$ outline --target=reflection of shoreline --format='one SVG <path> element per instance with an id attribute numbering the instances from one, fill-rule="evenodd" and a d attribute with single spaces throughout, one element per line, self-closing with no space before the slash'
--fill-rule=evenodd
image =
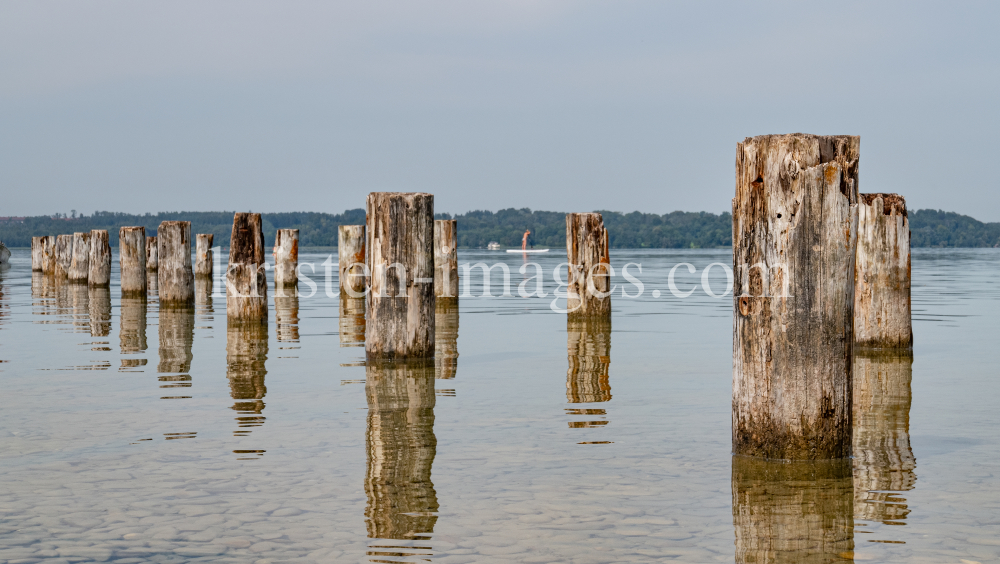
<path id="1" fill-rule="evenodd" d="M 368 456 L 365 486 L 368 502 L 365 513 L 369 538 L 426 540 L 433 531 L 439 506 L 430 473 L 436 452 L 436 438 L 433 430 L 435 399 L 433 361 L 427 359 L 422 361 L 391 363 L 372 362 L 366 366 L 366 394 L 368 405 L 366 443 Z"/>
<path id="2" fill-rule="evenodd" d="M 735 561 L 739 564 L 852 562 L 854 546 L 853 531 L 853 487 L 850 460 L 800 461 L 775 461 L 739 456 L 732 456 L 732 507 L 736 541 Z"/>
<path id="3" fill-rule="evenodd" d="M 897 493 L 912 490 L 916 480 L 916 461 L 912 451 L 908 432 L 911 401 L 912 355 L 907 351 L 898 353 L 856 353 L 854 361 L 853 413 L 854 417 L 853 446 L 853 460 L 855 495 L 855 519 L 881 522 L 887 524 L 902 525 L 910 511 L 905 500 Z"/>

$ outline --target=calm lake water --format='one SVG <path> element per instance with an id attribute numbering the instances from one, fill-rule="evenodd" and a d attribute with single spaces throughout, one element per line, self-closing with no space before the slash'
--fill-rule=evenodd
<path id="1" fill-rule="evenodd" d="M 300 261 L 317 263 L 316 297 L 273 299 L 266 331 L 227 333 L 225 298 L 201 285 L 194 310 L 161 310 L 156 300 L 120 300 L 116 254 L 110 292 L 57 284 L 31 272 L 29 252 L 15 249 L 11 268 L 0 275 L 0 562 L 284 562 L 751 562 L 995 562 L 1000 554 L 1000 353 L 1000 250 L 917 250 L 913 252 L 914 357 L 856 360 L 855 458 L 845 463 L 782 464 L 736 459 L 730 455 L 732 301 L 697 291 L 683 300 L 670 293 L 666 276 L 675 263 L 690 262 L 697 272 L 676 271 L 681 292 L 698 285 L 707 264 L 732 262 L 729 251 L 613 251 L 613 264 L 641 263 L 644 292 L 639 299 L 614 298 L 612 327 L 567 327 L 566 316 L 550 310 L 551 297 L 462 298 L 458 310 L 438 312 L 438 359 L 427 366 L 364 367 L 363 309 L 323 296 L 325 252 L 302 252 Z M 467 251 L 458 262 L 507 261 L 518 284 L 521 255 Z M 551 271 L 565 254 L 531 257 L 546 269 L 547 292 L 552 292 Z M 715 267 L 708 276 L 716 294 L 725 289 L 725 272 Z"/>

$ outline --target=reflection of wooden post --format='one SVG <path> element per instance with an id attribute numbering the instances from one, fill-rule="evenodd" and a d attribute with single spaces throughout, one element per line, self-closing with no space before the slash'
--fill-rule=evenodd
<path id="1" fill-rule="evenodd" d="M 365 225 L 341 225 L 338 229 L 338 249 L 339 283 L 341 295 L 345 295 L 355 298 L 363 297 L 367 281 L 363 266 L 366 262 L 365 237 Z"/>
<path id="2" fill-rule="evenodd" d="M 457 362 L 459 355 L 457 342 L 459 327 L 459 307 L 456 299 L 444 298 L 436 301 L 435 312 L 435 378 L 440 379 L 450 379 L 455 378 L 457 370 Z"/>
<path id="3" fill-rule="evenodd" d="M 365 343 L 365 331 L 366 327 L 365 314 L 365 298 L 352 298 L 343 292 L 340 297 L 339 324 L 339 342 L 341 347 L 363 347 Z"/>
<path id="4" fill-rule="evenodd" d="M 900 525 L 909 513 L 906 501 L 896 493 L 913 489 L 916 479 L 915 473 L 916 461 L 911 448 L 908 430 L 911 399 L 912 356 L 909 351 L 885 352 L 864 351 L 855 355 L 854 362 L 853 408 L 854 424 L 852 457 L 855 495 L 854 518 Z"/>
<path id="5" fill-rule="evenodd" d="M 194 307 L 180 307 L 161 307 L 159 311 L 158 329 L 159 335 L 159 360 L 157 372 L 167 374 L 182 374 L 184 377 L 159 377 L 162 382 L 188 382 L 192 379 L 187 374 L 190 370 L 193 357 L 192 351 L 194 330 Z M 173 385 L 169 387 L 187 387 Z"/>
<path id="6" fill-rule="evenodd" d="M 612 399 L 609 377 L 611 338 L 611 318 L 592 318 L 586 319 L 568 320 L 567 327 L 568 370 L 567 375 L 567 402 L 574 403 L 606 402 Z"/>
<path id="7" fill-rule="evenodd" d="M 814 564 L 837 562 L 851 562 L 854 546 L 853 533 L 851 464 L 849 460 L 777 461 L 738 456 L 732 458 L 732 507 L 736 541 L 735 562 L 761 564 L 777 563 Z"/>
<path id="8" fill-rule="evenodd" d="M 163 221 L 158 228 L 156 240 L 158 268 L 159 298 L 161 303 L 194 305 L 194 279 L 191 261 L 192 242 L 190 221 Z"/>
<path id="9" fill-rule="evenodd" d="M 145 228 L 141 226 L 135 227 L 121 227 L 119 231 L 119 244 L 121 291 L 123 296 L 140 296 L 145 298 L 147 290 L 145 237 Z"/>
<path id="10" fill-rule="evenodd" d="M 853 342 L 854 268 L 857 226 L 858 137 L 793 134 L 748 138 L 738 145 L 736 168 L 736 196 L 733 201 L 734 310 L 733 449 L 734 453 L 776 459 L 834 459 L 851 455 L 851 358 Z"/>
<path id="11" fill-rule="evenodd" d="M 38 236 L 33 236 L 31 242 L 32 272 L 37 271 L 39 272 L 43 270 L 42 266 L 43 260 L 42 256 L 43 252 L 43 239 L 46 237 Z"/>
<path id="12" fill-rule="evenodd" d="M 90 242 L 89 265 L 88 281 L 90 286 L 108 286 L 110 282 L 111 258 L 111 249 L 109 243 L 109 235 L 107 230 L 93 229 L 90 233 Z"/>
<path id="13" fill-rule="evenodd" d="M 297 270 L 298 260 L 299 229 L 278 229 L 275 242 L 275 279 L 276 295 L 285 295 L 284 288 L 297 288 L 298 282 Z M 291 292 L 293 296 L 297 292 Z"/>
<path id="14" fill-rule="evenodd" d="M 435 301 L 433 279 L 433 195 L 422 193 L 370 193 L 367 199 L 366 245 L 371 275 L 370 292 L 368 298 L 366 332 L 366 353 L 369 358 L 431 358 L 434 353 L 434 315 Z"/>
<path id="15" fill-rule="evenodd" d="M 123 296 L 121 300 L 119 328 L 121 355 L 130 355 L 144 352 L 147 348 L 147 303 L 144 294 L 140 297 Z M 146 365 L 146 359 L 127 359 L 123 358 L 121 362 L 122 369 Z M 143 251 L 142 255 L 144 260 L 145 255 Z"/>
<path id="16" fill-rule="evenodd" d="M 159 262 L 158 259 L 158 242 L 156 236 L 146 236 L 146 264 L 147 270 L 154 272 L 158 271 Z"/>
<path id="17" fill-rule="evenodd" d="M 55 250 L 56 240 L 55 236 L 45 236 L 41 238 L 41 272 L 45 275 L 50 276 L 55 275 L 56 261 L 56 254 Z"/>
<path id="18" fill-rule="evenodd" d="M 264 240 L 261 228 L 261 215 L 257 213 L 236 213 L 234 217 L 230 247 L 229 264 L 226 276 L 227 300 L 227 316 L 230 321 L 266 323 L 268 318 L 267 287 L 264 252 Z"/>
<path id="19" fill-rule="evenodd" d="M 279 342 L 299 342 L 299 331 L 298 327 L 299 319 L 299 296 L 292 295 L 283 297 L 275 296 L 275 310 L 277 338 Z"/>
<path id="20" fill-rule="evenodd" d="M 214 281 L 212 277 L 196 277 L 195 282 L 195 297 L 196 313 L 199 320 L 212 321 L 214 312 L 212 295 L 214 287 Z"/>
<path id="21" fill-rule="evenodd" d="M 457 254 L 457 220 L 434 220 L 434 277 L 435 293 L 437 300 L 457 300 L 459 293 L 459 284 Z"/>
<path id="22" fill-rule="evenodd" d="M 91 233 L 78 232 L 73 234 L 72 245 L 71 263 L 67 272 L 69 281 L 73 283 L 80 283 L 87 284 L 89 275 L 90 239 Z"/>
<path id="23" fill-rule="evenodd" d="M 74 332 L 90 333 L 90 296 L 87 285 L 83 284 L 68 284 L 66 290 L 68 299 L 71 305 L 72 315 L 72 324 L 74 327 Z"/>
<path id="24" fill-rule="evenodd" d="M 213 264 L 214 258 L 212 249 L 214 238 L 214 234 L 196 234 L 196 259 L 194 272 L 197 277 L 212 277 L 213 273 Z"/>
<path id="25" fill-rule="evenodd" d="M 856 347 L 880 349 L 912 349 L 910 289 L 910 233 L 905 200 L 897 194 L 860 194 L 854 306 L 854 335 Z"/>
<path id="26" fill-rule="evenodd" d="M 69 270 L 72 262 L 73 248 L 73 234 L 56 235 L 55 250 L 56 265 L 55 263 L 54 273 L 57 278 L 62 279 L 68 278 Z"/>
<path id="27" fill-rule="evenodd" d="M 369 538 L 392 539 L 414 539 L 433 532 L 439 506 L 430 473 L 436 452 L 436 438 L 433 430 L 435 399 L 433 362 L 427 359 L 387 364 L 369 361 L 366 367 L 366 395 L 368 403 L 366 442 L 368 455 L 365 486 L 368 502 L 365 513 Z"/>
<path id="28" fill-rule="evenodd" d="M 608 233 L 604 227 L 602 215 L 598 213 L 568 213 L 566 217 L 568 263 L 567 309 L 569 318 L 606 317 L 611 315 L 609 242 Z"/>
<path id="29" fill-rule="evenodd" d="M 265 384 L 266 369 L 265 365 L 268 351 L 268 324 L 248 323 L 228 324 L 227 331 L 227 376 L 229 380 L 232 399 L 236 400 L 232 408 L 239 414 L 236 418 L 239 429 L 234 435 L 246 435 L 250 433 L 249 428 L 262 426 L 265 419 L 261 414 L 264 407 L 263 399 L 267 392 Z"/>
<path id="30" fill-rule="evenodd" d="M 109 286 L 90 286 L 89 293 L 89 302 L 90 326 L 91 336 L 98 337 L 104 337 L 110 335 L 111 323 L 111 312 L 110 291 Z"/>

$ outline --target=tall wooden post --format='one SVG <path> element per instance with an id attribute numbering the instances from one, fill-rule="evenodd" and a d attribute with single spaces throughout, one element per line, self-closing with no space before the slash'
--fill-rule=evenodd
<path id="1" fill-rule="evenodd" d="M 156 236 L 146 236 L 146 266 L 147 270 L 154 272 L 158 271 L 159 262 L 158 259 L 158 244 Z"/>
<path id="2" fill-rule="evenodd" d="M 912 336 L 910 290 L 910 232 L 905 200 L 897 194 L 860 194 L 858 237 L 856 261 L 854 312 L 854 330 L 855 346 L 867 349 L 912 349 Z"/>
<path id="3" fill-rule="evenodd" d="M 191 258 L 192 253 L 191 224 L 187 221 L 163 221 L 159 226 L 156 239 L 158 270 L 159 298 L 160 304 L 194 306 L 194 279 Z"/>
<path id="4" fill-rule="evenodd" d="M 88 281 L 90 286 L 106 287 L 110 285 L 111 256 L 111 250 L 109 242 L 109 235 L 107 230 L 94 229 L 90 233 L 90 241 L 89 266 Z"/>
<path id="5" fill-rule="evenodd" d="M 268 318 L 267 285 L 265 268 L 264 239 L 261 228 L 262 222 L 260 213 L 235 213 L 230 246 L 229 264 L 226 275 L 227 303 L 227 317 L 230 322 L 249 322 L 266 324 Z"/>
<path id="6" fill-rule="evenodd" d="M 457 300 L 459 293 L 459 284 L 457 254 L 457 220 L 434 220 L 434 281 L 436 300 Z"/>
<path id="7" fill-rule="evenodd" d="M 33 236 L 31 242 L 32 272 L 40 272 L 44 269 L 42 267 L 43 259 L 42 257 L 43 253 L 43 241 L 44 237 L 40 236 Z"/>
<path id="8" fill-rule="evenodd" d="M 73 234 L 64 234 L 56 236 L 55 243 L 55 257 L 56 261 L 54 271 L 55 275 L 57 279 L 63 279 L 68 278 L 73 254 Z"/>
<path id="9" fill-rule="evenodd" d="M 736 164 L 736 196 L 733 201 L 734 310 L 732 433 L 735 454 L 777 459 L 833 459 L 851 456 L 851 361 L 853 342 L 854 268 L 857 234 L 859 137 L 792 134 L 748 138 L 738 145 Z"/>
<path id="10" fill-rule="evenodd" d="M 364 266 L 366 262 L 365 225 L 339 225 L 338 230 L 338 249 L 339 283 L 341 295 L 353 298 L 363 298 L 367 282 Z"/>
<path id="11" fill-rule="evenodd" d="M 67 272 L 69 281 L 73 283 L 80 283 L 87 284 L 89 273 L 90 239 L 90 233 L 78 232 L 73 234 L 71 262 L 70 267 Z"/>
<path id="12" fill-rule="evenodd" d="M 276 295 L 285 296 L 284 288 L 297 288 L 298 282 L 297 268 L 298 264 L 299 229 L 277 229 L 275 244 L 275 279 Z"/>
<path id="13" fill-rule="evenodd" d="M 371 274 L 371 282 L 367 305 L 366 350 L 368 358 L 433 358 L 435 348 L 433 254 L 433 195 L 424 193 L 370 193 L 367 199 L 366 244 Z"/>
<path id="14" fill-rule="evenodd" d="M 40 245 L 41 271 L 43 275 L 51 276 L 55 274 L 56 264 L 56 250 L 55 252 L 56 238 L 53 236 L 45 236 L 40 238 Z"/>
<path id="15" fill-rule="evenodd" d="M 145 228 L 141 226 L 120 227 L 119 234 L 119 250 L 121 287 L 122 295 L 132 297 L 145 299 L 147 290 L 145 237 Z"/>
<path id="16" fill-rule="evenodd" d="M 195 273 L 196 277 L 212 277 L 214 256 L 212 250 L 214 238 L 214 234 L 196 234 L 196 250 Z"/>
<path id="17" fill-rule="evenodd" d="M 602 215 L 598 213 L 570 213 L 566 215 L 568 267 L 567 308 L 569 318 L 609 317 L 611 313 L 609 244 L 608 233 L 604 227 Z"/>

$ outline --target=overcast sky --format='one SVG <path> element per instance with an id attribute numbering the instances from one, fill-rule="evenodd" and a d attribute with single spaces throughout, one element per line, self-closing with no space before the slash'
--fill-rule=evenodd
<path id="1" fill-rule="evenodd" d="M 4 0 L 0 13 L 0 215 L 51 214 L 56 212 L 222 210 L 338 212 L 362 206 L 369 191 L 424 191 L 434 193 L 437 212 L 514 207 L 562 211 L 728 211 L 734 188 L 735 146 L 743 137 L 769 133 L 861 134 L 861 192 L 901 192 L 911 208 L 938 208 L 1000 222 L 999 176 L 989 172 L 1000 122 L 1000 2 L 712 2 L 462 1 L 322 2 L 278 1 L 63 2 Z"/>

